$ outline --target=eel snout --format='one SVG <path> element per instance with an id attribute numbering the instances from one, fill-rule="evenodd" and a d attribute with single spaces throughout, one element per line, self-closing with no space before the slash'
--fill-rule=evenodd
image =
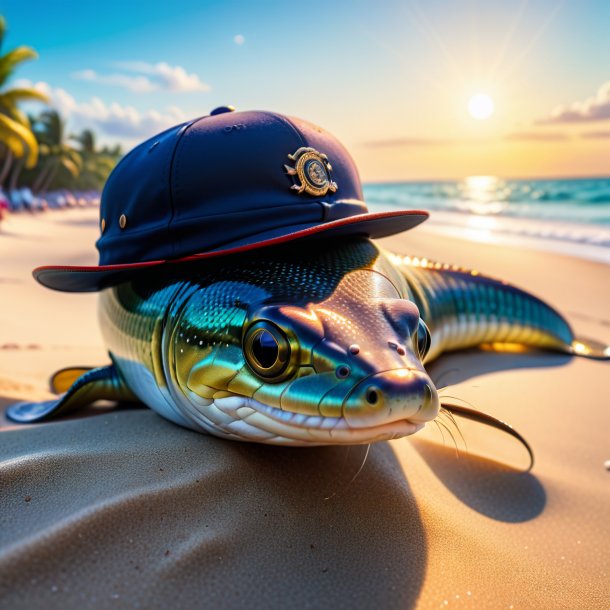
<path id="1" fill-rule="evenodd" d="M 413 423 L 423 423 L 433 420 L 439 412 L 439 401 L 437 391 L 427 374 L 423 371 L 411 369 L 393 369 L 368 376 L 358 383 L 343 405 L 343 416 L 351 428 L 366 427 L 402 420 L 407 420 Z"/>

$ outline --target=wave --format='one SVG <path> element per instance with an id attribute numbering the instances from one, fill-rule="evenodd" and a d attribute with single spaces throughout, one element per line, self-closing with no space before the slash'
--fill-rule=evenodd
<path id="1" fill-rule="evenodd" d="M 587 203 L 610 203 L 610 189 L 607 193 L 603 193 L 588 195 L 583 195 L 581 200 Z"/>
<path id="2" fill-rule="evenodd" d="M 366 201 L 375 207 L 384 206 L 388 209 L 403 208 L 422 208 L 433 210 L 489 216 L 501 216 L 540 219 L 550 219 L 610 226 L 610 178 L 571 180 L 503 180 L 498 178 L 484 176 L 470 178 L 460 181 L 372 184 L 364 186 Z"/>
<path id="3" fill-rule="evenodd" d="M 426 229 L 455 238 L 555 252 L 604 263 L 610 264 L 610 226 L 604 227 L 598 225 L 575 223 L 553 220 L 540 220 L 491 216 L 485 217 L 469 214 L 462 214 L 450 212 L 432 212 L 425 225 Z"/>

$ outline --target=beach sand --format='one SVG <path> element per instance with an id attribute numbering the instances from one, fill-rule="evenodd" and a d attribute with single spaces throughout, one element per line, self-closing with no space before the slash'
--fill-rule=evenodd
<path id="1" fill-rule="evenodd" d="M 28 427 L 4 422 L 0 437 L 0 608 L 178 608 L 203 607 L 286 608 L 610 608 L 610 474 L 603 463 L 610 458 L 610 363 L 536 352 L 518 353 L 475 350 L 443 357 L 430 368 L 444 395 L 458 398 L 511 423 L 532 445 L 537 460 L 531 473 L 516 472 L 498 462 L 455 451 L 449 437 L 445 447 L 413 437 L 372 446 L 363 469 L 353 481 L 365 455 L 366 447 L 291 449 L 229 442 L 181 429 L 146 409 L 116 410 L 87 417 Z M 36 285 L 29 272 L 38 264 L 95 264 L 96 210 L 72 210 L 33 216 L 13 216 L 0 226 L 0 411 L 15 400 L 47 398 L 48 375 L 63 366 L 107 363 L 97 324 L 94 295 L 56 293 Z M 478 269 L 529 289 L 561 310 L 580 334 L 610 342 L 610 267 L 550 253 L 479 244 L 441 236 L 425 226 L 382 242 L 388 249 Z M 469 428 L 463 427 L 467 442 L 476 444 Z"/>

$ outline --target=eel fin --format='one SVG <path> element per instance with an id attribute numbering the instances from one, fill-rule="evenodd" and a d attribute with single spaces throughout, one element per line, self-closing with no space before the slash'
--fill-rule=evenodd
<path id="1" fill-rule="evenodd" d="M 470 408 L 454 404 L 442 403 L 442 407 L 454 415 L 490 426 L 508 434 L 518 440 L 528 453 L 529 459 L 529 465 L 525 472 L 530 472 L 534 464 L 534 455 L 531 447 L 524 437 L 509 424 L 489 414 Z"/>
<path id="2" fill-rule="evenodd" d="M 569 347 L 569 353 L 578 356 L 601 360 L 610 360 L 610 346 L 598 341 L 582 337 L 576 337 Z"/>
<path id="3" fill-rule="evenodd" d="M 95 367 L 86 367 L 69 367 L 63 368 L 53 373 L 49 380 L 50 391 L 58 395 L 68 391 L 71 386 L 75 383 L 77 379 Z"/>
<path id="4" fill-rule="evenodd" d="M 22 402 L 11 405 L 6 412 L 7 418 L 18 423 L 34 423 L 56 418 L 93 403 L 98 400 L 105 400 L 136 402 L 137 398 L 123 381 L 114 365 L 90 369 L 76 379 L 69 389 L 58 398 L 39 402 Z"/>

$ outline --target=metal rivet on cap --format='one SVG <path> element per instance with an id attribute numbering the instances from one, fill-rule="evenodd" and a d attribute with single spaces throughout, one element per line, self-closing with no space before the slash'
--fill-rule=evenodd
<path id="1" fill-rule="evenodd" d="M 124 229 L 126 227 L 127 221 L 127 217 L 123 214 L 122 214 L 119 219 L 119 225 L 121 229 Z"/>
<path id="2" fill-rule="evenodd" d="M 104 218 L 102 218 L 101 221 L 100 225 L 101 233 L 104 233 L 106 226 L 106 222 Z"/>

